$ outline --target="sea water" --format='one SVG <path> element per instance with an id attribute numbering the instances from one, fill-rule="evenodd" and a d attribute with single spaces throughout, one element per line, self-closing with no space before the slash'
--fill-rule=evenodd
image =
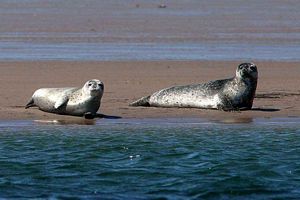
<path id="1" fill-rule="evenodd" d="M 59 2 L 50 0 L 41 1 L 31 0 L 0 0 L 0 60 L 7 61 L 61 60 L 66 61 L 128 61 L 137 60 L 141 61 L 162 60 L 228 60 L 293 61 L 300 61 L 300 35 L 298 27 L 300 26 L 300 4 L 296 1 L 285 2 L 281 1 L 261 1 L 257 0 L 247 1 L 225 1 L 220 0 L 202 1 L 187 0 L 183 1 L 166 1 L 167 8 L 163 9 L 158 8 L 160 1 L 153 1 L 141 0 L 137 2 L 131 0 L 115 1 L 63 1 Z"/>
<path id="2" fill-rule="evenodd" d="M 241 124 L 213 122 L 197 120 L 181 119 L 166 120 L 162 119 L 148 120 L 121 120 L 98 120 L 88 125 L 68 124 L 62 121 L 49 121 L 45 123 L 28 121 L 6 121 L 0 122 L 0 198 L 30 198 L 71 199 L 75 198 L 86 199 L 237 199 L 300 199 L 300 126 L 299 119 L 287 119 L 251 120 Z"/>
<path id="3" fill-rule="evenodd" d="M 0 42 L 0 60 L 5 61 L 32 61 L 36 60 L 43 61 L 53 60 L 72 61 L 125 61 L 182 60 L 212 60 L 221 61 L 250 60 L 254 59 L 261 61 L 300 61 L 300 44 L 253 44 L 246 42 L 222 42 L 184 43 L 181 42 L 177 43 L 119 43 L 112 42 L 110 43 L 104 42 L 89 43 L 83 42 L 72 43 L 68 42 L 58 43 L 20 42 L 10 41 Z"/>

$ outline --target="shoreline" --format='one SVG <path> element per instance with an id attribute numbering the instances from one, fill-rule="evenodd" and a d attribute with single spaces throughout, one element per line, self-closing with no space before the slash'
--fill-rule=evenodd
<path id="1" fill-rule="evenodd" d="M 236 66 L 242 62 L 236 61 L 129 61 L 123 62 L 109 61 L 81 62 L 59 61 L 7 62 L 0 62 L 0 90 L 1 94 L 0 103 L 0 120 L 22 120 L 73 119 L 78 117 L 59 115 L 43 112 L 37 109 L 24 109 L 24 107 L 31 96 L 36 89 L 44 87 L 61 87 L 76 86 L 81 87 L 85 81 L 94 78 L 98 78 L 104 82 L 105 88 L 101 106 L 98 112 L 105 115 L 121 117 L 125 119 L 164 118 L 202 118 L 210 120 L 217 120 L 247 118 L 273 118 L 300 117 L 300 107 L 299 103 L 300 98 L 299 79 L 300 70 L 299 68 L 300 62 L 267 62 L 253 61 L 258 67 L 259 76 L 256 96 L 252 110 L 237 112 L 226 112 L 215 110 L 211 110 L 187 108 L 162 108 L 132 107 L 128 106 L 129 103 L 143 96 L 148 95 L 160 89 L 175 85 L 183 85 L 195 83 L 201 83 L 213 80 L 228 78 L 234 76 Z"/>
<path id="2" fill-rule="evenodd" d="M 116 126 L 131 125 L 139 127 L 140 126 L 165 126 L 169 127 L 178 126 L 188 126 L 209 125 L 218 125 L 222 126 L 231 125 L 268 125 L 272 124 L 293 125 L 299 125 L 300 121 L 300 117 L 287 117 L 255 118 L 233 118 L 214 120 L 209 119 L 205 118 L 189 118 L 187 117 L 183 118 L 177 117 L 179 118 L 131 118 L 109 119 L 87 119 L 76 117 L 78 118 L 52 119 L 45 119 L 41 120 L 31 119 L 4 120 L 0 120 L 0 127 L 24 127 L 29 126 L 52 125 L 103 125 L 107 126 L 116 125 Z"/>

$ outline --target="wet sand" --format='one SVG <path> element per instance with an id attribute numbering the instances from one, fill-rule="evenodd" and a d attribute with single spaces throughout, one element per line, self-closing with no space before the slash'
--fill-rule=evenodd
<path id="1" fill-rule="evenodd" d="M 191 61 L 181 61 L 117 62 L 74 62 L 43 61 L 39 62 L 0 62 L 0 91 L 1 95 L 0 100 L 0 120 L 27 119 L 35 119 L 39 120 L 48 119 L 71 119 L 76 117 L 66 116 L 46 113 L 34 108 L 24 110 L 24 107 L 34 91 L 39 88 L 44 87 L 59 87 L 76 86 L 80 87 L 87 79 L 97 78 L 103 81 L 105 85 L 105 91 L 99 112 L 109 116 L 118 116 L 124 118 L 204 118 L 208 119 L 229 121 L 238 119 L 244 121 L 254 118 L 287 117 L 300 117 L 300 90 L 299 85 L 300 63 L 296 62 L 254 62 L 258 65 L 259 75 L 257 93 L 252 110 L 239 112 L 226 112 L 214 110 L 175 108 L 161 108 L 129 107 L 128 104 L 138 98 L 152 93 L 160 89 L 174 85 L 182 85 L 232 77 L 239 62 Z"/>
<path id="2" fill-rule="evenodd" d="M 208 41 L 223 42 L 244 42 L 256 44 L 299 44 L 300 17 L 299 8 L 299 2 L 292 0 L 283 1 L 279 0 L 254 0 L 246 2 L 241 0 L 232 1 L 214 0 L 209 1 L 179 0 L 158 0 L 150 1 L 146 0 L 100 1 L 95 0 L 85 1 L 72 1 L 68 0 L 60 1 L 45 0 L 41 1 L 32 0 L 20 1 L 2 0 L 0 4 L 0 41 L 20 41 L 51 42 L 55 43 L 66 42 L 131 42 L 135 43 L 142 42 L 176 43 L 181 42 L 199 43 Z M 165 9 L 157 8 L 162 2 L 166 5 Z M 76 33 L 85 33 L 83 37 Z"/>

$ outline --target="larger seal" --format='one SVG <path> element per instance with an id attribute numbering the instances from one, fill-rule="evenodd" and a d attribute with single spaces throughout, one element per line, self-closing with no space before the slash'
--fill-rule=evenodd
<path id="1" fill-rule="evenodd" d="M 93 79 L 86 82 L 82 88 L 42 88 L 35 91 L 32 97 L 29 102 L 25 108 L 37 106 L 40 110 L 47 112 L 59 114 L 79 116 L 84 116 L 87 118 L 94 118 L 99 108 L 101 103 L 101 99 L 103 95 L 104 85 L 101 81 L 96 79 Z"/>
<path id="2" fill-rule="evenodd" d="M 217 109 L 227 111 L 248 109 L 252 108 L 253 101 L 257 85 L 258 74 L 257 67 L 252 63 L 242 63 L 237 68 L 235 77 L 227 79 L 211 81 L 207 83 L 198 84 L 182 86 L 176 86 L 160 90 L 149 96 L 144 97 L 130 104 L 132 106 L 174 107 L 198 108 L 209 109 Z"/>

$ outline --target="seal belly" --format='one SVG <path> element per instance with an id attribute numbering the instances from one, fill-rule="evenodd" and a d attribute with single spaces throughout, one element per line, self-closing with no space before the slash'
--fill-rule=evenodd
<path id="1" fill-rule="evenodd" d="M 81 116 L 85 114 L 85 113 L 89 113 L 96 114 L 100 106 L 100 100 L 96 98 L 81 98 L 73 99 L 71 98 L 66 107 L 66 113 L 68 113 L 74 115 Z"/>
<path id="2" fill-rule="evenodd" d="M 218 99 L 219 99 L 217 94 L 211 95 L 213 94 L 208 94 L 203 88 L 201 85 L 194 85 L 192 86 L 178 86 L 165 89 L 162 90 L 157 92 L 152 95 L 151 96 L 149 101 L 151 106 L 164 107 L 181 107 L 202 108 L 217 108 Z"/>
<path id="3" fill-rule="evenodd" d="M 54 106 L 57 101 L 57 99 L 63 98 L 63 97 L 72 93 L 77 88 L 40 88 L 42 89 L 38 89 L 33 95 L 34 103 L 40 110 L 48 112 L 63 114 L 64 113 L 62 113 L 64 109 L 56 109 Z"/>
<path id="4" fill-rule="evenodd" d="M 42 88 L 43 89 L 38 89 L 33 95 L 34 103 L 40 110 L 48 112 L 54 112 L 55 108 L 54 109 L 54 105 L 56 101 L 54 96 L 49 90 Z"/>

